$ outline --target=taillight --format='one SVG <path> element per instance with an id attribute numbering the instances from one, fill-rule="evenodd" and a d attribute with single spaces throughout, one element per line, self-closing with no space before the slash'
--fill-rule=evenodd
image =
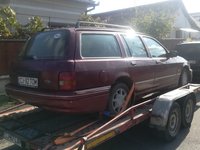
<path id="1" fill-rule="evenodd" d="M 73 90 L 75 87 L 76 83 L 75 78 L 75 74 L 74 73 L 70 73 L 62 72 L 64 73 L 60 73 L 59 76 L 59 86 L 60 90 Z"/>

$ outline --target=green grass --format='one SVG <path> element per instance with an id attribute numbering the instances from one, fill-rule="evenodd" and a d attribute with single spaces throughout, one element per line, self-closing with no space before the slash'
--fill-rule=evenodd
<path id="1" fill-rule="evenodd" d="M 4 96 L 0 96 L 0 111 L 6 109 L 15 105 L 18 103 L 17 101 L 12 99 L 8 97 L 3 95 Z"/>

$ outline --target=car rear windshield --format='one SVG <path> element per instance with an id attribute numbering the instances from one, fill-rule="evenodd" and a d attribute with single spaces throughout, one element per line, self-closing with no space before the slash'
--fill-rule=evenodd
<path id="1" fill-rule="evenodd" d="M 64 59 L 67 54 L 67 48 L 69 44 L 69 31 L 65 30 L 53 30 L 55 31 L 41 32 L 37 34 L 28 41 L 24 49 L 20 55 L 23 59 Z"/>
<path id="2" fill-rule="evenodd" d="M 200 53 L 200 44 L 185 44 L 181 45 L 177 45 L 176 48 L 177 52 L 178 50 L 178 55 L 179 55 L 185 58 L 194 58 L 199 57 Z"/>

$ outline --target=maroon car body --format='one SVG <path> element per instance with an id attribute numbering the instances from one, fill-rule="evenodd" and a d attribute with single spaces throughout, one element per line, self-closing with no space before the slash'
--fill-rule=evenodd
<path id="1" fill-rule="evenodd" d="M 130 88 L 131 84 L 134 83 L 135 87 L 134 95 L 145 95 L 155 92 L 159 92 L 177 87 L 182 82 L 189 82 L 191 75 L 191 70 L 186 60 L 178 56 L 174 55 L 167 50 L 157 41 L 151 37 L 141 34 L 137 34 L 131 30 L 90 28 L 70 28 L 39 32 L 28 41 L 24 49 L 21 53 L 18 60 L 13 64 L 10 75 L 10 82 L 6 87 L 7 94 L 11 97 L 22 100 L 29 104 L 35 105 L 49 110 L 74 113 L 79 113 L 98 112 L 103 111 L 108 108 L 109 109 L 108 105 L 113 105 L 115 108 L 122 104 L 122 100 L 127 94 L 126 87 Z M 186 72 L 186 79 L 182 77 L 182 72 Z M 112 97 L 113 89 L 116 90 Z M 113 98 L 113 103 L 108 102 Z M 118 107 L 115 111 L 119 111 Z"/>

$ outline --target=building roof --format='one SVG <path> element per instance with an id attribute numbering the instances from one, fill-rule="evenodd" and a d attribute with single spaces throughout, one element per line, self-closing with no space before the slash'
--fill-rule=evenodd
<path id="1" fill-rule="evenodd" d="M 88 6 L 96 6 L 97 5 L 95 1 L 93 0 L 74 0 L 76 1 L 86 3 L 90 5 Z"/>
<path id="2" fill-rule="evenodd" d="M 200 26 L 198 22 L 191 16 L 190 16 L 185 7 L 182 1 L 183 0 L 175 0 L 178 1 L 180 5 L 179 5 L 181 8 L 184 14 L 184 15 L 188 20 L 188 21 L 193 29 L 200 31 Z"/>
<path id="3" fill-rule="evenodd" d="M 17 19 L 21 24 L 25 25 L 29 22 L 28 18 L 35 16 L 39 16 L 42 20 L 45 26 L 65 26 L 71 24 L 75 24 L 80 17 L 81 14 L 89 11 L 93 9 L 94 9 L 97 4 L 94 0 L 57 0 L 55 3 L 55 0 L 44 0 L 30 1 L 30 0 L 25 3 L 23 1 L 19 0 L 0 0 L 0 7 L 10 6 L 16 13 L 17 15 Z M 87 9 L 90 8 L 89 10 Z"/>
<path id="4" fill-rule="evenodd" d="M 193 29 L 200 31 L 200 25 L 190 16 L 185 7 L 182 1 L 183 0 L 168 0 L 164 1 L 156 3 L 144 5 L 132 7 L 123 9 L 115 10 L 107 12 L 99 13 L 93 15 L 96 17 L 101 17 L 102 19 L 106 19 L 106 17 L 112 16 L 112 17 L 116 16 L 120 16 L 125 14 L 129 16 L 132 14 L 130 13 L 135 13 L 137 10 L 142 9 L 144 10 L 149 9 L 157 9 L 161 8 L 165 9 L 172 8 L 172 7 L 176 9 L 176 11 L 179 7 L 181 9 L 184 15 L 187 19 Z M 116 22 L 111 22 L 114 23 Z M 133 18 L 133 15 L 132 16 Z"/>

